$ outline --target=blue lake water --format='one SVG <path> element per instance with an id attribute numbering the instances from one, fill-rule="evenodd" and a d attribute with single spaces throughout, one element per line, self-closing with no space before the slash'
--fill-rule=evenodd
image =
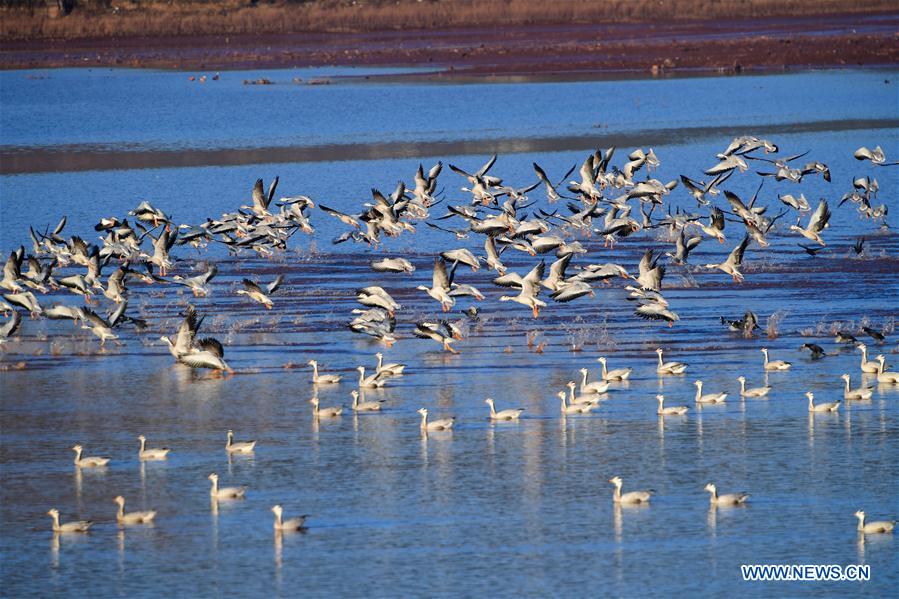
<path id="1" fill-rule="evenodd" d="M 406 157 L 158 168 L 29 172 L 0 176 L 0 249 L 30 248 L 27 225 L 42 229 L 68 215 L 66 233 L 96 241 L 98 217 L 124 214 L 146 198 L 181 223 L 198 223 L 247 203 L 254 179 L 281 176 L 278 196 L 303 194 L 335 208 L 355 213 L 374 187 L 387 191 L 438 159 L 474 170 L 488 158 L 494 140 L 502 154 L 492 172 L 519 186 L 532 182 L 535 159 L 555 178 L 616 135 L 646 137 L 663 164 L 654 176 L 665 182 L 684 174 L 699 180 L 737 128 L 776 141 L 783 155 L 803 153 L 830 166 L 833 182 L 809 175 L 799 185 L 766 179 L 758 201 L 779 213 L 778 194 L 803 192 L 813 206 L 826 197 L 834 212 L 823 252 L 813 259 L 797 246 L 794 212 L 777 223 L 768 249 L 747 249 L 744 284 L 695 266 L 722 260 L 743 235 L 737 223 L 727 223 L 725 245 L 706 238 L 685 267 L 669 266 L 662 291 L 681 320 L 671 327 L 635 319 L 621 279 L 572 304 L 552 304 L 535 320 L 524 306 L 499 302 L 493 273 L 460 268 L 457 277 L 486 293 L 479 322 L 467 322 L 457 356 L 411 334 L 416 319 L 440 315 L 438 305 L 413 287 L 429 283 L 434 254 L 454 246 L 483 254 L 481 237 L 460 240 L 416 223 L 417 233 L 386 239 L 382 250 L 329 242 L 346 227 L 317 209 L 312 214 L 315 235 L 295 234 L 287 252 L 268 259 L 178 248 L 175 273 L 192 274 L 208 258 L 221 264 L 209 297 L 196 299 L 183 287 L 133 284 L 130 307 L 151 322 L 148 332 L 122 331 L 121 345 L 99 350 L 95 337 L 64 322 L 26 319 L 18 338 L 0 347 L 3 432 L 0 436 L 0 578 L 9 596 L 60 594 L 203 596 L 235 592 L 256 595 L 586 595 L 609 594 L 887 595 L 899 580 L 896 540 L 890 535 L 858 537 L 853 512 L 863 508 L 873 520 L 899 518 L 899 387 L 876 383 L 872 400 L 843 405 L 838 414 L 808 415 L 804 393 L 813 390 L 818 401 L 842 399 L 841 373 L 860 385 L 859 352 L 833 343 L 834 328 L 849 328 L 898 370 L 899 235 L 838 202 L 859 175 L 875 177 L 894 225 L 899 167 L 876 167 L 851 157 L 857 147 L 882 145 L 889 161 L 899 159 L 897 70 L 849 70 L 755 76 L 540 83 L 439 84 L 363 78 L 376 72 L 328 69 L 223 73 L 220 81 L 188 82 L 186 73 L 75 69 L 0 73 L 0 155 L 41 151 L 73 154 L 95 145 L 112 154 L 367 144 L 417 144 L 418 154 Z M 379 349 L 387 361 L 407 363 L 406 374 L 366 397 L 385 400 L 383 414 L 312 419 L 310 373 L 303 365 L 312 357 L 345 381 L 317 392 L 323 405 L 349 405 L 356 365 L 372 366 Z M 222 380 L 175 364 L 158 336 L 173 333 L 188 300 L 208 315 L 203 329 L 222 340 L 235 375 Z M 595 378 L 600 354 L 635 371 L 592 415 L 561 418 L 556 393 L 584 367 Z M 347 330 L 355 288 L 380 283 L 399 301 L 397 344 L 388 349 Z M 741 563 L 870 564 L 873 577 L 867 582 L 747 583 L 740 578 Z M 644 249 L 672 250 L 661 229 L 633 235 L 609 250 L 598 236 L 579 239 L 590 251 L 572 264 L 618 262 L 634 272 Z M 270 313 L 234 294 L 242 277 L 270 280 L 279 271 L 286 276 Z M 746 339 L 720 325 L 719 316 L 738 317 L 747 309 L 779 321 L 777 334 Z M 617 474 L 629 489 L 654 489 L 650 507 L 615 509 L 608 479 Z M 122 494 L 131 509 L 157 509 L 155 526 L 118 529 L 112 498 Z M 215 470 L 224 485 L 248 485 L 247 499 L 212 508 L 206 476 Z M 94 519 L 91 535 L 52 535 L 46 511 L 53 506 L 70 519 Z M 751 503 L 741 509 L 711 509 L 703 485 L 713 480 L 722 492 L 748 491 Z M 278 502 L 289 516 L 311 514 L 304 534 L 273 535 L 270 507 Z M 421 436 L 416 409 L 457 417 L 455 432 Z M 368 261 L 385 255 L 408 257 L 418 268 L 413 276 L 376 274 Z M 527 410 L 517 424 L 489 424 L 485 398 Z M 228 458 L 223 446 L 227 429 L 260 442 L 253 456 Z M 686 376 L 659 378 L 655 372 L 655 347 L 690 365 Z M 445 168 L 438 183 L 450 204 L 466 203 L 465 180 Z M 747 200 L 757 190 L 762 162 L 725 185 Z M 730 395 L 724 405 L 696 408 L 695 379 Z M 139 463 L 136 438 L 174 449 L 166 462 Z M 70 446 L 114 460 L 100 472 L 76 469 Z M 769 399 L 740 399 L 735 378 L 743 374 L 749 386 L 772 385 Z M 692 407 L 684 417 L 658 418 L 654 396 L 662 391 L 670 404 Z M 764 374 L 760 347 L 794 364 L 789 372 Z M 681 186 L 665 198 L 665 208 L 702 212 Z M 474 140 L 480 152 L 440 155 L 431 144 Z M 502 256 L 510 270 L 525 273 L 538 259 L 510 250 Z M 534 151 L 545 138 L 572 139 L 565 150 Z M 831 354 L 815 362 L 799 345 L 815 341 Z M 861 323 L 888 333 L 884 345 L 863 336 Z M 40 301 L 81 305 L 75 296 L 59 291 Z M 856 257 L 849 246 L 864 235 L 866 252 Z M 552 210 L 539 188 L 530 194 L 544 210 Z M 620 165 L 631 148 L 621 147 L 613 162 Z M 275 85 L 243 85 L 264 76 Z M 330 85 L 303 84 L 327 76 Z"/>

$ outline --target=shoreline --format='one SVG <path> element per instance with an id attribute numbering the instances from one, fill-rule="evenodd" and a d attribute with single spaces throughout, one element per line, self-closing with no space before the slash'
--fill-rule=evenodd
<path id="1" fill-rule="evenodd" d="M 590 75 L 597 77 L 615 74 L 731 73 L 819 68 L 899 65 L 899 11 L 880 13 L 696 21 L 546 25 L 362 32 L 209 36 L 99 38 L 62 41 L 9 41 L 0 45 L 0 69 L 7 70 L 76 67 L 123 67 L 189 71 L 215 71 L 334 66 L 434 68 L 425 73 L 404 74 L 399 77 L 456 78 L 460 77 Z"/>

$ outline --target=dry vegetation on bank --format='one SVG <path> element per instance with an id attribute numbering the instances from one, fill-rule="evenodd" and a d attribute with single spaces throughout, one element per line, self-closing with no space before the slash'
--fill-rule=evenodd
<path id="1" fill-rule="evenodd" d="M 536 0 L 305 0 L 172 0 L 0 0 L 0 37 L 4 41 L 66 40 L 88 38 L 249 34 L 282 34 L 298 32 L 356 32 L 505 25 L 662 21 L 737 17 L 742 18 L 896 11 L 896 0 L 558 0 L 551 2 Z M 72 11 L 66 16 L 60 8 L 64 5 Z"/>

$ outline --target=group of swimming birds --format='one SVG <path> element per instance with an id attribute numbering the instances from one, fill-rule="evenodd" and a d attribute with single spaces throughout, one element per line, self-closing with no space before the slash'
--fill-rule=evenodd
<path id="1" fill-rule="evenodd" d="M 10 253 L 3 270 L 1 311 L 10 318 L 0 327 L 0 344 L 17 335 L 23 322 L 19 309 L 35 318 L 68 319 L 93 333 L 101 343 L 117 341 L 123 328 L 146 329 L 149 322 L 127 311 L 132 284 L 180 284 L 199 297 L 208 295 L 219 268 L 210 260 L 204 272 L 190 276 L 169 274 L 177 267 L 176 245 L 201 249 L 214 242 L 236 255 L 249 251 L 265 258 L 285 249 L 295 232 L 313 233 L 312 216 L 315 207 L 348 227 L 333 243 L 357 242 L 377 249 L 385 238 L 415 232 L 417 222 L 461 240 L 481 235 L 484 253 L 481 257 L 465 247 L 443 250 L 434 259 L 430 283 L 416 286 L 447 314 L 461 297 L 481 302 L 487 294 L 457 278 L 460 268 L 494 270 L 494 285 L 514 290 L 497 300 L 523 305 L 537 318 L 549 304 L 539 296 L 545 291 L 553 302 L 570 302 L 594 294 L 593 284 L 623 277 L 636 317 L 673 324 L 680 319 L 661 291 L 668 266 L 686 267 L 691 252 L 708 237 L 724 245 L 726 224 L 739 228 L 738 241 L 724 260 L 702 266 L 742 282 L 744 257 L 751 244 L 764 249 L 778 219 L 796 217 L 786 231 L 818 246 L 802 245 L 812 255 L 826 245 L 824 237 L 832 216 L 828 199 L 821 199 L 813 210 L 803 194 L 778 194 L 782 209 L 775 216 L 758 200 L 765 179 L 798 183 L 813 175 L 831 181 L 830 169 L 817 159 L 798 166 L 806 152 L 785 157 L 769 157 L 780 150 L 772 141 L 746 135 L 733 140 L 704 172 L 708 180 L 681 179 L 664 182 L 650 176 L 661 163 L 652 149 L 631 151 L 621 167 L 612 164 L 615 148 L 589 153 L 575 177 L 563 186 L 577 165 L 556 181 L 534 162 L 535 183 L 515 188 L 492 173 L 497 155 L 472 172 L 451 164 L 448 168 L 464 178 L 470 201 L 446 206 L 445 214 L 433 218 L 430 211 L 447 200 L 437 187 L 443 164 L 438 162 L 426 172 L 420 164 L 409 187 L 402 180 L 388 196 L 375 189 L 357 213 L 342 212 L 301 195 L 275 199 L 278 177 L 267 188 L 257 179 L 249 204 L 198 225 L 176 223 L 170 215 L 144 200 L 125 217 L 103 217 L 93 228 L 101 234 L 99 246 L 76 235 L 64 237 L 65 217 L 52 230 L 30 231 L 31 253 L 22 246 Z M 161 337 L 178 363 L 230 374 L 222 342 L 198 335 L 203 318 L 192 305 L 186 305 L 176 335 Z M 675 247 L 663 254 L 646 248 L 634 274 L 617 263 L 572 263 L 589 250 L 575 236 L 600 235 L 608 248 L 621 239 L 658 229 L 667 232 Z M 396 313 L 403 307 L 380 284 L 359 287 L 349 329 L 390 346 L 396 341 Z M 607 371 L 603 358 L 603 379 L 590 384 L 583 369 L 579 396 L 573 382 L 560 395 L 563 415 L 590 412 L 614 381 L 626 379 L 631 370 Z M 861 217 L 885 221 L 887 206 L 874 204 L 879 188 L 876 177 L 856 177 L 838 204 L 852 203 Z M 446 351 L 455 352 L 451 344 L 464 338 L 464 323 L 441 318 L 414 322 L 414 336 L 438 342 Z M 360 366 L 359 390 L 354 391 L 354 411 L 378 411 L 380 403 L 365 401 L 364 391 L 402 373 L 402 365 L 383 364 L 380 353 L 374 374 L 367 376 Z M 246 278 L 236 293 L 271 310 L 285 279 L 280 275 L 265 283 Z M 722 187 L 733 175 L 746 172 L 751 162 L 764 165 L 758 189 L 748 202 Z M 549 267 L 542 257 L 526 272 L 511 272 L 502 259 L 506 252 L 555 257 Z M 415 274 L 415 265 L 401 256 L 373 259 L 373 272 Z M 693 213 L 665 208 L 665 199 L 681 183 L 700 211 Z M 886 371 L 883 355 L 874 363 L 863 353 L 862 370 L 886 384 L 899 383 L 899 374 Z M 61 303 L 47 306 L 35 296 L 61 289 L 83 298 L 85 307 Z M 880 147 L 858 149 L 853 156 L 876 167 L 893 166 Z M 125 513 L 123 498 L 117 497 L 120 524 L 151 522 L 155 512 Z M 420 409 L 422 431 L 450 430 L 454 419 L 428 420 L 428 410 Z M 621 480 L 615 477 L 616 503 L 648 502 L 649 494 L 620 493 Z M 749 311 L 742 319 L 724 322 L 734 330 L 750 331 L 758 325 L 756 316 Z M 491 420 L 518 420 L 520 409 L 500 410 L 488 399 Z M 210 475 L 214 499 L 242 497 L 243 490 L 218 488 L 216 475 Z M 659 375 L 682 374 L 687 365 L 663 360 L 659 349 Z M 702 381 L 696 381 L 698 404 L 723 402 L 727 393 L 703 394 Z M 321 408 L 316 395 L 312 400 L 315 418 L 339 417 L 342 408 Z M 87 531 L 87 523 L 59 524 L 57 512 L 51 511 L 57 532 Z M 711 483 L 712 503 L 743 503 L 746 495 L 719 495 Z M 844 399 L 870 398 L 870 388 L 851 389 L 847 374 Z M 840 402 L 815 404 L 809 392 L 809 412 L 836 411 Z M 664 396 L 657 396 L 660 416 L 683 414 L 687 407 L 664 407 Z M 277 505 L 275 528 L 299 528 L 303 518 L 283 521 Z M 320 374 L 316 361 L 311 362 L 315 384 L 335 383 L 334 375 Z M 550 205 L 538 208 L 528 194 L 540 187 Z M 764 396 L 769 388 L 747 389 L 740 379 L 742 397 Z M 765 371 L 789 369 L 787 362 L 769 361 L 765 349 Z M 97 295 L 113 304 L 106 316 L 94 308 Z M 82 458 L 76 445 L 78 467 L 103 466 L 93 458 Z M 824 354 L 817 344 L 806 344 L 816 358 Z M 477 319 L 478 309 L 470 305 L 464 317 Z M 141 459 L 164 459 L 165 453 L 146 458 L 142 440 Z M 727 206 L 716 206 L 713 201 L 723 193 Z"/>
<path id="2" fill-rule="evenodd" d="M 588 382 L 589 369 L 582 367 L 580 387 L 574 380 L 567 383 L 568 393 L 560 390 L 561 416 L 590 413 L 606 399 L 611 386 L 629 380 L 634 368 L 608 369 L 606 356 L 597 358 L 602 367 L 599 380 Z M 353 413 L 380 413 L 382 401 L 365 401 L 365 390 L 384 386 L 389 379 L 402 376 L 407 365 L 396 363 L 384 363 L 380 352 L 375 355 L 377 362 L 372 375 L 366 376 L 365 366 L 359 366 L 358 388 L 351 391 Z M 653 491 L 632 491 L 622 494 L 623 478 L 615 476 L 608 480 L 614 486 L 613 501 L 616 505 L 648 504 Z M 116 521 L 121 526 L 149 524 L 156 518 L 156 511 L 124 512 L 125 499 L 117 495 L 113 500 L 118 506 Z M 739 506 L 747 502 L 750 495 L 744 492 L 719 494 L 714 483 L 708 482 L 703 489 L 710 494 L 710 503 L 713 508 Z M 210 495 L 214 510 L 218 502 L 243 499 L 248 487 L 218 487 L 218 474 L 212 473 L 207 477 L 211 482 Z M 451 431 L 455 423 L 454 416 L 430 420 L 427 408 L 419 408 L 421 435 Z M 274 515 L 274 529 L 276 533 L 305 530 L 306 515 L 284 520 L 282 506 L 276 505 L 271 508 Z M 859 510 L 854 514 L 858 519 L 857 530 L 862 534 L 891 533 L 895 527 L 895 521 L 866 522 L 865 511 Z M 686 362 L 665 361 L 663 349 L 658 347 L 656 372 L 660 377 L 684 375 L 689 366 Z M 48 513 L 53 520 L 53 532 L 58 533 L 87 533 L 93 523 L 89 521 L 74 521 L 60 524 L 58 510 L 52 508 Z M 494 399 L 486 398 L 490 422 L 517 422 L 524 411 L 521 407 L 497 410 Z M 82 445 L 76 445 L 71 448 L 75 453 L 74 463 L 77 468 L 105 468 L 111 458 L 84 456 Z M 145 436 L 139 435 L 138 459 L 142 461 L 166 460 L 171 450 L 167 448 L 147 448 Z M 311 400 L 314 421 L 339 418 L 344 410 L 343 406 L 321 407 L 316 391 Z M 308 363 L 312 370 L 311 383 L 316 387 L 340 384 L 341 375 L 320 372 L 318 361 L 313 359 Z M 227 454 L 253 454 L 257 441 L 235 441 L 233 431 L 228 429 L 225 447 Z M 703 393 L 703 382 L 696 379 L 696 406 L 725 403 L 727 392 Z M 874 389 L 865 385 L 852 390 L 849 375 L 844 373 L 845 388 L 843 396 L 845 400 L 870 400 Z M 740 398 L 763 398 L 772 390 L 771 386 L 747 388 L 745 376 L 738 376 Z M 770 360 L 767 348 L 761 348 L 764 358 L 762 368 L 765 373 L 789 371 L 793 364 L 782 360 Z M 659 394 L 657 413 L 660 418 L 683 416 L 690 409 L 686 406 L 664 406 L 664 395 Z M 841 401 L 815 404 L 813 393 L 807 392 L 809 414 L 837 412 Z M 883 355 L 879 359 L 877 380 L 882 383 L 899 384 L 899 373 L 883 373 Z M 866 360 L 866 345 L 860 345 L 863 355 L 861 365 L 863 377 L 870 374 L 871 363 Z M 195 313 L 191 312 L 187 319 L 195 319 Z"/>

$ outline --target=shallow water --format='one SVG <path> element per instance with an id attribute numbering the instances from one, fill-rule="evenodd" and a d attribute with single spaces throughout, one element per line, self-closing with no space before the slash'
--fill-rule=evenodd
<path id="1" fill-rule="evenodd" d="M 845 405 L 837 415 L 809 416 L 803 392 L 812 390 L 819 402 L 839 399 L 843 371 L 859 385 L 858 352 L 832 343 L 833 322 L 852 329 L 865 321 L 890 332 L 886 345 L 868 344 L 895 365 L 899 236 L 836 205 L 855 175 L 877 176 L 881 201 L 896 210 L 897 168 L 874 168 L 851 158 L 857 146 L 881 144 L 890 159 L 897 156 L 895 71 L 845 71 L 771 76 L 557 84 L 389 85 L 353 79 L 319 87 L 288 85 L 293 72 L 228 74 L 219 87 L 188 87 L 183 73 L 71 70 L 42 72 L 46 80 L 26 79 L 23 73 L 0 73 L 2 151 L 105 143 L 114 152 L 156 149 L 222 149 L 383 141 L 419 143 L 414 158 L 20 174 L 0 177 L 0 238 L 4 252 L 27 241 L 27 223 L 42 227 L 68 214 L 67 233 L 93 238 L 92 223 L 148 199 L 182 222 L 200 222 L 246 202 L 254 178 L 281 175 L 280 195 L 304 194 L 339 209 L 354 210 L 375 185 L 387 191 L 432 158 L 435 141 L 476 140 L 489 153 L 491 140 L 504 139 L 495 172 L 517 184 L 529 183 L 534 159 L 557 177 L 607 137 L 583 138 L 592 122 L 608 122 L 611 135 L 649 135 L 659 127 L 660 178 L 698 177 L 730 139 L 723 133 L 735 123 L 776 141 L 784 153 L 805 152 L 831 166 L 833 183 L 809 176 L 799 185 L 766 181 L 759 200 L 778 213 L 777 193 L 804 192 L 810 203 L 827 196 L 834 213 L 825 251 L 810 259 L 780 225 L 769 250 L 748 249 L 745 284 L 694 267 L 721 260 L 742 236 L 730 222 L 725 246 L 706 240 L 691 255 L 691 268 L 670 267 L 664 293 L 681 320 L 672 328 L 635 319 L 619 279 L 592 298 L 552 305 L 535 321 L 526 309 L 498 302 L 491 274 L 460 269 L 457 277 L 488 294 L 456 357 L 410 335 L 417 317 L 433 316 L 436 305 L 413 287 L 428 281 L 437 248 L 467 247 L 481 254 L 480 239 L 457 240 L 418 224 L 419 233 L 386 240 L 383 255 L 406 255 L 418 268 L 414 276 L 374 274 L 367 266 L 373 255 L 359 246 L 329 244 L 343 226 L 320 211 L 313 212 L 314 236 L 295 235 L 288 253 L 271 260 L 209 252 L 221 265 L 210 296 L 199 300 L 173 287 L 132 285 L 131 308 L 151 320 L 147 333 L 123 332 L 122 345 L 99 352 L 95 338 L 62 322 L 26 321 L 19 339 L 3 346 L 0 520 L 0 560 L 4 592 L 10 596 L 70 593 L 78 587 L 106 595 L 208 595 L 239 591 L 259 595 L 656 594 L 844 594 L 858 590 L 882 596 L 899 581 L 894 538 L 856 537 L 854 510 L 878 519 L 897 517 L 899 387 L 876 385 L 873 400 Z M 407 374 L 367 397 L 384 399 L 385 413 L 316 422 L 311 418 L 309 372 L 302 365 L 313 356 L 346 381 L 317 391 L 323 405 L 348 404 L 355 365 L 372 365 L 375 350 L 407 366 Z M 209 315 L 203 329 L 223 340 L 235 375 L 224 380 L 178 367 L 157 337 L 172 333 L 188 299 Z M 397 344 L 387 350 L 345 329 L 355 288 L 380 281 L 400 302 Z M 596 377 L 598 355 L 636 370 L 629 383 L 616 385 L 594 415 L 561 419 L 555 393 L 584 366 Z M 868 583 L 743 583 L 738 566 L 743 563 L 871 564 Z M 647 245 L 667 251 L 661 232 L 630 237 L 611 250 L 595 238 L 581 240 L 590 252 L 572 263 L 615 261 L 633 270 Z M 749 307 L 763 320 L 780 312 L 779 336 L 745 339 L 721 326 L 718 316 L 736 317 Z M 279 271 L 287 277 L 270 313 L 232 293 L 245 275 L 269 281 Z M 615 510 L 607 479 L 622 475 L 626 489 L 655 489 L 650 508 Z M 113 496 L 125 495 L 129 509 L 156 509 L 157 525 L 121 531 L 115 526 Z M 747 508 L 711 511 L 702 486 L 713 479 L 723 492 L 746 490 L 753 496 Z M 218 471 L 223 485 L 248 485 L 247 500 L 210 507 L 206 475 Z M 273 536 L 269 507 L 283 503 L 287 516 L 310 513 L 306 534 Z M 52 537 L 45 511 L 59 508 L 63 519 L 95 519 L 91 535 Z M 416 409 L 458 417 L 454 433 L 420 436 Z M 518 424 L 488 424 L 483 398 L 527 409 Z M 102 471 L 76 470 L 69 447 L 76 442 L 114 461 Z M 225 430 L 260 441 L 254 456 L 228 459 L 223 449 Z M 731 395 L 725 405 L 692 409 L 696 378 Z M 653 349 L 691 364 L 687 376 L 657 378 Z M 174 450 L 167 462 L 139 463 L 136 435 Z M 768 399 L 739 400 L 736 375 L 774 388 Z M 661 391 L 672 405 L 692 405 L 686 417 L 658 419 L 654 396 Z M 763 374 L 759 347 L 795 364 L 789 373 Z M 452 204 L 463 202 L 462 179 L 446 169 L 439 179 Z M 726 186 L 748 199 L 758 186 L 758 176 L 736 174 Z M 62 86 L 82 98 L 72 111 L 60 110 L 51 91 Z M 564 151 L 535 151 L 534 141 L 551 137 L 577 139 Z M 207 255 L 181 248 L 177 272 L 192 272 Z M 812 340 L 834 354 L 815 362 L 797 348 Z M 479 154 L 438 157 L 473 170 L 486 158 Z M 521 273 L 537 261 L 509 251 L 502 258 Z M 695 203 L 678 187 L 665 202 L 695 211 Z M 865 256 L 850 258 L 849 247 L 860 234 L 867 237 Z M 263 89 L 236 83 L 263 75 L 277 82 Z M 813 125 L 802 131 L 777 129 L 799 121 Z M 78 302 L 59 291 L 53 301 Z M 845 123 L 866 118 L 864 129 Z"/>

